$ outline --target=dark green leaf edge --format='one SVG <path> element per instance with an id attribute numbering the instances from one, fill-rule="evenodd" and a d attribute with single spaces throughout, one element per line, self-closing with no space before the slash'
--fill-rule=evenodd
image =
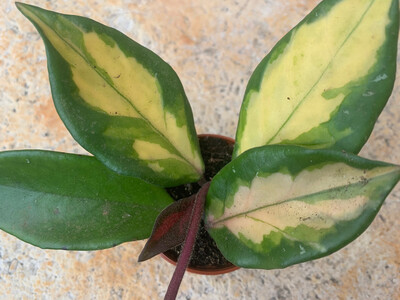
<path id="1" fill-rule="evenodd" d="M 304 133 L 296 139 L 291 141 L 285 140 L 279 144 L 289 144 L 314 148 L 322 148 L 340 150 L 356 154 L 359 152 L 368 139 L 380 114 L 385 106 L 392 92 L 396 78 L 397 58 L 397 50 L 399 27 L 399 6 L 398 1 L 393 1 L 390 11 L 390 22 L 387 26 L 386 31 L 386 40 L 377 55 L 382 62 L 381 66 L 377 65 L 371 68 L 368 75 L 361 80 L 368 83 L 362 87 L 360 81 L 353 86 L 354 92 L 347 96 L 337 110 L 332 113 L 335 117 L 321 125 L 325 132 L 339 132 L 349 124 L 353 133 L 338 140 L 334 141 L 322 131 L 317 129 L 312 129 L 308 132 Z M 316 6 L 314 10 L 284 36 L 272 49 L 268 55 L 264 57 L 254 71 L 249 81 L 245 91 L 244 98 L 240 112 L 238 126 L 236 134 L 236 142 L 233 154 L 233 158 L 237 157 L 237 144 L 240 139 L 240 134 L 243 130 L 246 123 L 246 112 L 248 104 L 246 98 L 253 91 L 260 91 L 261 79 L 268 65 L 278 58 L 283 52 L 290 41 L 296 27 L 300 26 L 304 23 L 311 23 L 326 15 L 332 7 L 342 0 L 325 0 Z M 321 143 L 313 143 L 305 142 L 309 134 L 315 136 L 316 134 L 320 135 Z M 386 74 L 387 78 L 384 80 L 375 81 L 382 74 Z M 354 114 L 345 113 L 345 111 L 354 111 Z M 372 98 L 371 93 L 375 95 Z"/>
<path id="2" fill-rule="evenodd" d="M 71 82 L 58 80 L 54 77 L 61 78 L 72 77 L 69 65 L 56 50 L 49 41 L 39 26 L 27 16 L 41 36 L 45 44 L 51 90 L 56 109 L 63 122 L 73 137 L 81 146 L 94 155 L 109 168 L 117 173 L 140 178 L 154 184 L 166 187 L 176 186 L 181 184 L 198 181 L 200 175 L 196 177 L 192 176 L 181 178 L 163 178 L 159 173 L 149 169 L 145 163 L 131 160 L 132 143 L 128 144 L 126 140 L 118 141 L 114 138 L 97 139 L 95 132 L 105 132 L 106 128 L 123 126 L 131 129 L 138 126 L 137 121 L 132 121 L 127 117 L 111 117 L 104 113 L 94 110 L 80 97 L 78 88 Z M 21 11 L 19 6 L 25 6 L 42 12 L 49 13 L 49 17 L 55 18 L 59 15 L 74 23 L 80 24 L 88 32 L 104 33 L 113 36 L 121 49 L 128 57 L 133 57 L 141 64 L 154 76 L 159 80 L 165 110 L 172 113 L 178 111 L 177 120 L 182 119 L 188 120 L 187 124 L 190 142 L 197 150 L 199 147 L 191 108 L 179 78 L 171 66 L 150 50 L 134 41 L 117 30 L 90 19 L 80 16 L 63 14 L 50 11 L 31 5 L 16 2 L 17 8 Z M 125 152 L 125 156 L 104 154 L 105 145 L 110 145 L 111 149 L 118 149 Z M 151 138 L 152 133 L 148 133 L 149 126 L 145 121 L 140 120 L 141 125 L 145 128 L 142 135 Z M 180 155 L 172 144 L 168 142 L 164 146 L 172 152 Z M 169 168 L 170 164 L 169 159 L 158 161 L 163 168 Z M 182 104 L 182 109 L 177 110 L 178 103 Z M 66 98 L 73 101 L 65 101 Z M 82 131 L 82 127 L 87 129 Z"/>
<path id="3" fill-rule="evenodd" d="M 215 241 L 222 254 L 235 265 L 245 268 L 266 269 L 280 269 L 299 263 L 327 256 L 342 248 L 362 234 L 373 221 L 385 199 L 400 180 L 400 169 L 391 175 L 391 182 L 383 189 L 375 191 L 376 197 L 382 199 L 375 207 L 369 208 L 355 220 L 338 222 L 334 227 L 335 231 L 326 235 L 321 242 L 327 249 L 322 252 L 296 241 L 291 242 L 283 238 L 278 246 L 270 239 L 264 237 L 262 247 L 272 248 L 269 253 L 259 253 L 248 247 L 253 243 L 242 236 L 238 238 L 225 227 L 219 228 L 213 228 L 207 223 L 206 228 Z M 274 145 L 267 145 L 246 151 L 223 168 L 214 178 L 207 196 L 206 209 L 206 215 L 214 214 L 211 208 L 212 201 L 224 202 L 215 207 L 221 208 L 225 205 L 232 205 L 220 199 L 228 199 L 237 192 L 239 185 L 253 180 L 257 172 L 268 174 L 276 172 L 282 172 L 282 168 L 287 168 L 288 173 L 295 176 L 305 168 L 313 165 L 320 166 L 325 163 L 343 162 L 355 168 L 370 169 L 378 167 L 386 167 L 394 165 L 383 162 L 368 160 L 351 154 L 333 150 L 315 150 L 296 146 Z M 337 232 L 341 232 L 342 242 L 337 244 Z M 275 233 L 277 240 L 280 233 Z M 271 165 L 273 169 L 267 170 Z M 281 163 L 286 160 L 286 164 Z M 281 251 L 285 247 L 285 252 Z"/>

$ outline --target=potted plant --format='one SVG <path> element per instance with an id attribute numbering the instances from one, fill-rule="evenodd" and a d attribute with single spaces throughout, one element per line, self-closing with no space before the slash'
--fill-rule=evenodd
<path id="1" fill-rule="evenodd" d="M 227 260 L 243 268 L 275 269 L 318 258 L 336 251 L 358 237 L 372 221 L 389 192 L 400 179 L 400 167 L 355 156 L 366 141 L 378 116 L 391 93 L 395 77 L 398 25 L 398 1 L 386 0 L 381 1 L 325 0 L 279 42 L 257 67 L 248 84 L 240 114 L 232 160 L 210 180 L 204 176 L 204 166 L 190 108 L 180 81 L 172 68 L 153 53 L 117 31 L 86 18 L 63 15 L 18 2 L 17 7 L 36 27 L 45 42 L 52 93 L 58 113 L 76 141 L 95 157 L 45 151 L 9 151 L 0 153 L 0 228 L 31 244 L 44 248 L 71 250 L 93 250 L 112 247 L 120 243 L 151 237 L 140 258 L 145 259 L 184 242 L 182 252 L 166 298 L 174 298 L 189 260 L 204 208 L 204 225 Z M 166 189 L 189 184 L 200 189 L 182 200 L 173 201 Z M 317 41 L 323 49 L 314 46 Z"/>

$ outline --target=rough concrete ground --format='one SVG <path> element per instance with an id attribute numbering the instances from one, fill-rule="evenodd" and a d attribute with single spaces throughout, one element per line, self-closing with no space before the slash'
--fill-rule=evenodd
<path id="1" fill-rule="evenodd" d="M 286 0 L 282 1 L 258 0 L 193 1 L 187 0 L 104 0 L 74 0 L 30 0 L 29 3 L 62 12 L 87 16 L 118 29 L 154 51 L 173 66 L 182 81 L 192 106 L 198 133 L 217 133 L 234 137 L 239 109 L 247 82 L 254 68 L 280 38 L 320 1 L 316 0 Z M 179 299 L 400 299 L 400 185 L 386 201 L 377 217 L 368 230 L 353 243 L 329 257 L 275 271 L 241 269 L 233 273 L 214 277 L 186 274 L 181 287 Z M 174 268 L 158 257 L 140 264 L 136 260 L 144 242 L 127 243 L 108 250 L 93 252 L 71 252 L 43 250 L 29 245 L 5 233 L 0 231 L 0 299 L 157 299 L 163 297 Z M 43 44 L 35 29 L 16 9 L 13 1 L 3 0 L 0 5 L 0 150 L 37 148 L 79 153 L 86 153 L 73 140 L 56 114 L 51 99 Z M 360 154 L 365 157 L 400 164 L 400 80 L 397 80 L 393 95 L 381 116 L 369 141 Z"/>

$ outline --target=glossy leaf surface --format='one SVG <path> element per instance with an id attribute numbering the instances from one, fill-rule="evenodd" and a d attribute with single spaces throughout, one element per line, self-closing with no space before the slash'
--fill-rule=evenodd
<path id="1" fill-rule="evenodd" d="M 255 70 L 248 84 L 241 109 L 234 153 L 234 157 L 251 148 L 269 144 L 292 144 L 315 148 L 328 148 L 357 153 L 367 140 L 380 113 L 390 96 L 395 78 L 398 32 L 398 0 L 324 0 L 311 13 L 282 39 L 262 61 Z"/>
<path id="2" fill-rule="evenodd" d="M 108 248 L 124 242 L 147 238 L 150 234 L 155 220 L 158 214 L 173 201 L 163 189 L 145 182 L 139 179 L 118 174 L 108 169 L 96 159 L 92 157 L 43 151 L 12 151 L 0 153 L 0 228 L 5 231 L 29 243 L 42 248 L 77 250 L 88 250 Z"/>
<path id="3" fill-rule="evenodd" d="M 389 192 L 400 179 L 400 167 L 384 163 L 367 160 L 353 155 L 331 150 L 313 150 L 295 146 L 270 145 L 249 150 L 234 160 L 215 176 L 208 194 L 206 208 L 206 226 L 225 257 L 234 264 L 242 267 L 272 269 L 285 267 L 290 265 L 328 255 L 346 245 L 360 235 L 372 221 Z"/>
<path id="4" fill-rule="evenodd" d="M 60 14 L 24 4 L 18 3 L 18 8 L 35 26 L 43 38 L 46 47 L 49 74 L 53 98 L 58 112 L 74 138 L 85 148 L 110 168 L 119 173 L 138 177 L 162 186 L 173 186 L 198 180 L 203 172 L 203 163 L 201 158 L 191 110 L 179 78 L 170 66 L 154 53 L 143 47 L 116 30 L 86 18 Z"/>
<path id="5" fill-rule="evenodd" d="M 138 259 L 139 262 L 144 261 L 153 257 L 183 243 L 185 239 L 191 217 L 196 195 L 192 195 L 192 196 L 176 201 L 164 209 L 158 216 L 154 225 L 153 230 L 149 238 Z"/>

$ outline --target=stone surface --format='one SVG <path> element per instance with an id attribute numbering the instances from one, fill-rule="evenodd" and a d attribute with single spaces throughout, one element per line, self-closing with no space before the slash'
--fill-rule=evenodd
<path id="1" fill-rule="evenodd" d="M 316 0 L 287 0 L 283 1 L 257 0 L 196 1 L 184 0 L 113 0 L 103 1 L 31 0 L 30 3 L 61 12 L 87 16 L 118 29 L 157 53 L 173 66 L 182 80 L 193 109 L 198 133 L 217 133 L 234 137 L 237 118 L 246 84 L 254 68 L 280 38 L 320 1 Z M 328 257 L 276 271 L 252 270 L 242 269 L 230 274 L 211 277 L 186 274 L 179 295 L 180 299 L 400 299 L 400 189 L 398 185 L 387 199 L 375 221 L 362 236 L 345 248 Z M 0 230 L 0 299 L 158 299 L 163 297 L 174 268 L 158 257 L 140 264 L 135 260 L 145 242 L 126 243 L 111 249 L 95 252 L 72 252 L 43 250 L 29 245 L 5 233 Z M 51 98 L 43 43 L 35 29 L 15 8 L 13 1 L 3 0 L 0 5 L 0 150 L 36 148 L 78 153 L 86 153 L 71 137 L 57 116 Z M 393 94 L 361 155 L 365 157 L 400 164 L 400 81 L 397 80 Z"/>

